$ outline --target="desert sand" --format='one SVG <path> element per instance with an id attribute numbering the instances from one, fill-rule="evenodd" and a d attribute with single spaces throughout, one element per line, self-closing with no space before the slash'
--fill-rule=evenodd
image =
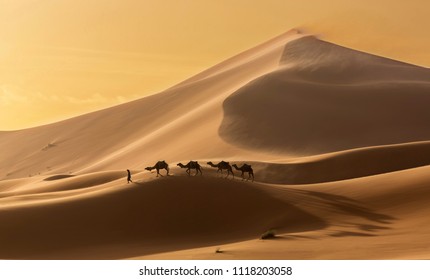
<path id="1" fill-rule="evenodd" d="M 429 69 L 350 49 L 292 30 L 269 41 L 233 57 L 162 92 L 131 102 L 48 125 L 23 130 L 0 132 L 0 259 L 430 259 L 430 109 L 430 73 Z M 255 182 L 242 180 L 237 170 L 234 179 L 207 165 L 208 161 L 252 164 L 255 175 Z M 197 160 L 202 166 L 204 175 L 190 176 L 176 164 Z M 156 172 L 144 169 L 163 159 L 170 164 L 170 176 L 156 177 Z M 275 238 L 263 240 L 259 237 L 270 229 L 276 233 Z M 133 183 L 127 184 L 127 169 L 131 169 Z"/>

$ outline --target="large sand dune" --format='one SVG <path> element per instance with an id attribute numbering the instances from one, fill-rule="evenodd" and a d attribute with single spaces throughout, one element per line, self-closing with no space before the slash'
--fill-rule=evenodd
<path id="1" fill-rule="evenodd" d="M 430 114 L 427 105 L 430 100 L 430 69 L 424 68 L 345 48 L 293 30 L 227 60 L 163 92 L 135 101 L 52 124 L 18 131 L 0 132 L 0 259 L 116 259 L 120 258 L 287 259 L 334 259 L 429 258 L 430 228 L 427 224 L 430 201 Z M 256 182 L 242 182 L 238 171 L 235 178 L 226 178 L 204 163 L 210 160 L 253 164 Z M 189 177 L 175 163 L 198 159 L 203 167 L 203 176 Z M 165 159 L 171 166 L 171 176 L 156 178 L 154 173 L 143 169 Z M 259 235 L 274 228 L 279 236 L 272 240 L 259 240 Z M 126 168 L 132 170 L 134 183 L 126 184 Z M 221 248 L 222 253 L 215 253 L 215 248 Z"/>
<path id="2" fill-rule="evenodd" d="M 273 150 L 287 154 L 294 152 L 299 155 L 308 154 L 316 154 L 369 146 L 404 143 L 415 141 L 424 141 L 430 139 L 430 112 L 427 105 L 430 101 L 430 70 L 355 51 L 318 40 L 313 37 L 305 37 L 287 44 L 282 56 L 279 69 L 259 77 L 237 91 L 225 100 L 224 107 L 225 115 L 219 132 L 225 139 L 238 145 L 255 149 Z"/>

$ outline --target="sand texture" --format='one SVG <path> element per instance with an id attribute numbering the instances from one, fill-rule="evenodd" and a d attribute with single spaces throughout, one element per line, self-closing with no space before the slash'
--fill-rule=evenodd
<path id="1" fill-rule="evenodd" d="M 48 125 L 23 130 L 0 132 L 0 259 L 348 259 L 430 259 L 430 73 L 429 69 L 342 47 L 293 30 L 227 60 L 164 91 L 138 100 Z M 222 160 L 239 165 L 250 163 L 255 175 L 255 182 L 242 180 L 240 171 L 233 169 L 235 178 L 208 165 L 208 160 L 217 163 Z M 177 163 L 187 164 L 191 160 L 199 161 L 204 175 L 190 176 Z M 170 165 L 170 177 L 163 169 L 156 178 L 156 171 L 144 170 L 163 159 Z M 261 240 L 260 236 L 271 230 L 276 233 L 274 238 Z M 131 170 L 133 183 L 127 184 L 127 169 Z"/>

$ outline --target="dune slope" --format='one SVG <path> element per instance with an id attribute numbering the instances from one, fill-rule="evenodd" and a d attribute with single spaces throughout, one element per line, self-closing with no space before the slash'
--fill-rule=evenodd
<path id="1" fill-rule="evenodd" d="M 127 186 L 117 181 L 96 194 L 89 192 L 85 195 L 64 198 L 65 194 L 47 202 L 20 205 L 25 196 L 15 197 L 16 202 L 0 209 L 0 239 L 2 243 L 0 258 L 16 259 L 23 258 L 119 258 L 130 257 L 134 254 L 152 253 L 166 250 L 166 247 L 181 249 L 229 241 L 257 238 L 266 231 L 272 228 L 281 228 L 287 232 L 314 230 L 325 227 L 324 221 L 294 206 L 268 194 L 261 185 L 255 184 L 251 185 L 236 181 L 227 181 L 221 178 L 212 178 L 176 176 L 144 183 Z M 105 248 L 113 248 L 118 245 L 124 249 L 116 249 L 107 254 Z M 103 180 L 103 175 L 98 174 L 99 180 Z M 65 181 L 64 185 L 71 184 Z"/>
<path id="2" fill-rule="evenodd" d="M 250 81 L 277 68 L 285 43 L 302 36 L 295 31 L 290 31 L 269 42 L 256 47 L 224 62 L 185 82 L 158 94 L 114 107 L 53 124 L 19 131 L 5 132 L 0 136 L 0 145 L 4 147 L 13 146 L 12 150 L 6 148 L 0 156 L 0 178 L 10 179 L 39 174 L 72 173 L 99 171 L 129 167 L 142 169 L 160 159 L 165 159 L 169 162 L 192 158 L 227 157 L 237 154 L 244 155 L 244 151 L 221 140 L 217 130 L 223 115 L 221 104 L 228 95 Z M 161 150 L 163 157 L 159 159 Z M 249 156 L 254 151 L 248 151 Z"/>
<path id="3" fill-rule="evenodd" d="M 423 68 L 355 51 L 318 40 L 313 37 L 305 37 L 286 44 L 279 69 L 262 76 L 243 87 L 227 98 L 224 103 L 224 118 L 219 132 L 225 140 L 242 147 L 272 151 L 285 154 L 312 155 L 363 147 L 430 140 L 430 115 L 427 106 L 430 100 L 430 70 Z"/>

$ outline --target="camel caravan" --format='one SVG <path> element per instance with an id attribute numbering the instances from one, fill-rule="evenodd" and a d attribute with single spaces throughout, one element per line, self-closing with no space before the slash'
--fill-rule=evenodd
<path id="1" fill-rule="evenodd" d="M 246 178 L 246 182 L 251 178 L 253 183 L 254 179 L 254 173 L 251 165 L 245 164 L 239 167 L 235 164 L 232 165 L 228 162 L 222 161 L 216 164 L 215 164 L 210 161 L 206 163 L 212 167 L 217 169 L 217 173 L 223 174 L 223 170 L 227 170 L 227 176 L 224 178 L 228 178 L 231 173 L 233 180 L 235 176 L 233 172 L 233 166 L 236 170 L 241 171 L 242 180 L 245 180 L 244 173 L 248 173 L 248 178 Z M 195 170 L 194 176 L 196 176 L 200 173 L 202 176 L 202 168 L 200 164 L 196 161 L 191 161 L 186 164 L 179 163 L 176 165 L 185 170 L 189 177 L 191 174 L 191 170 Z M 164 161 L 158 161 L 154 166 L 146 167 L 145 170 L 151 171 L 155 169 L 157 172 L 157 177 L 164 176 L 160 174 L 160 170 L 165 169 L 167 177 L 169 174 L 169 165 Z"/>

